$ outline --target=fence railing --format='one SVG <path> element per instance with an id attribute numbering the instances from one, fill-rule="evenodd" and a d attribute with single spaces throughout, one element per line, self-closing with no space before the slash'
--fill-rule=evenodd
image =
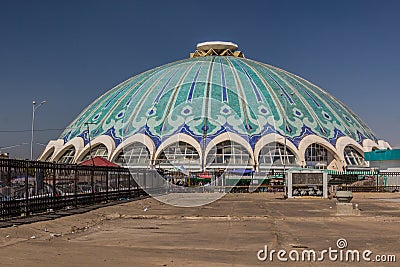
<path id="1" fill-rule="evenodd" d="M 343 191 L 362 192 L 399 192 L 400 190 L 400 185 L 396 186 L 387 185 L 385 186 L 360 186 L 344 185 L 340 185 L 342 186 L 337 186 L 337 191 Z"/>
<path id="2" fill-rule="evenodd" d="M 132 198 L 147 194 L 146 192 L 156 189 L 157 185 L 146 181 L 146 176 L 155 175 L 152 170 L 143 169 L 128 170 L 127 168 L 71 165 L 44 162 L 7 159 L 0 159 L 0 220 L 44 212 L 95 204 L 120 199 Z M 141 181 L 140 187 L 136 181 Z M 152 182 L 155 179 L 147 179 Z"/>

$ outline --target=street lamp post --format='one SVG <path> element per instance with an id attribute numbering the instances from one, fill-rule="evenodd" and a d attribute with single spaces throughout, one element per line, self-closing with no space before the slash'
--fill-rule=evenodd
<path id="1" fill-rule="evenodd" d="M 87 127 L 88 140 L 89 146 L 89 153 L 92 163 L 93 166 L 95 166 L 94 160 L 92 154 L 92 149 L 90 135 L 90 130 L 89 125 L 95 125 L 96 123 L 85 122 L 84 125 L 88 126 Z"/>
<path id="2" fill-rule="evenodd" d="M 34 131 L 34 127 L 35 111 L 41 106 L 46 103 L 46 100 L 42 101 L 41 101 L 39 105 L 35 105 L 37 104 L 36 101 L 32 101 L 32 119 L 31 132 L 31 136 L 30 153 L 30 160 L 33 160 L 33 149 Z"/>

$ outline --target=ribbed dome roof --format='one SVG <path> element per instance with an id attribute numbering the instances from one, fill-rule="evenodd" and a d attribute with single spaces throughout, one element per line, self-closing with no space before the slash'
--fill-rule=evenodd
<path id="1" fill-rule="evenodd" d="M 86 108 L 66 129 L 60 137 L 66 142 L 78 136 L 84 137 L 85 145 L 88 141 L 85 123 L 94 123 L 90 128 L 91 139 L 101 135 L 110 135 L 117 145 L 125 138 L 137 133 L 144 133 L 151 137 L 157 148 L 163 139 L 178 133 L 186 133 L 192 136 L 200 143 L 207 143 L 222 132 L 232 132 L 244 137 L 253 146 L 261 136 L 270 133 L 285 134 L 285 113 L 287 118 L 287 127 L 286 134 L 289 140 L 297 146 L 303 137 L 310 134 L 315 134 L 335 145 L 337 139 L 342 136 L 348 136 L 361 144 L 364 139 L 377 140 L 370 128 L 347 107 L 324 90 L 297 76 L 281 69 L 245 58 L 220 56 L 208 56 L 181 60 L 155 68 L 135 76 L 118 85 L 101 96 Z"/>

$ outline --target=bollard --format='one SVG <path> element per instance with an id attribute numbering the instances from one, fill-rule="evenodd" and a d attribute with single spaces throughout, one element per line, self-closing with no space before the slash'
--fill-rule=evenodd
<path id="1" fill-rule="evenodd" d="M 350 191 L 337 191 L 335 195 L 336 200 L 337 198 L 336 209 L 336 215 L 343 216 L 344 216 L 360 215 L 360 211 L 357 204 L 355 208 L 354 208 L 352 203 L 350 202 L 353 198 L 352 192 Z"/>

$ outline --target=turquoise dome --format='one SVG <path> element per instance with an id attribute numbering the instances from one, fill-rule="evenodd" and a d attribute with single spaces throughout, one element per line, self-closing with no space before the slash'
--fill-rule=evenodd
<path id="1" fill-rule="evenodd" d="M 85 145 L 89 142 L 86 123 L 90 123 L 90 136 L 91 140 L 102 135 L 111 136 L 117 146 L 126 138 L 137 133 L 142 133 L 150 137 L 157 148 L 167 138 L 178 133 L 185 133 L 193 137 L 201 144 L 206 144 L 221 133 L 231 132 L 246 138 L 253 149 L 256 142 L 265 134 L 273 133 L 285 135 L 296 147 L 306 135 L 314 134 L 323 138 L 335 146 L 338 137 L 347 136 L 361 144 L 364 139 L 377 140 L 373 132 L 361 119 L 342 103 L 324 90 L 302 78 L 279 68 L 241 57 L 225 56 L 208 56 L 185 59 L 158 67 L 137 75 L 123 82 L 102 95 L 86 108 L 65 130 L 60 137 L 65 143 L 76 137 L 83 137 Z"/>

